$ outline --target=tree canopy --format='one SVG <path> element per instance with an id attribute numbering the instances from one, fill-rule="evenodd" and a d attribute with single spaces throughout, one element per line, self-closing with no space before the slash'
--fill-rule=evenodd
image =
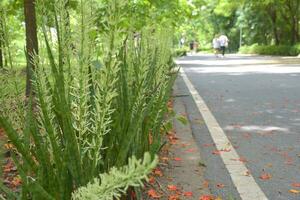
<path id="1" fill-rule="evenodd" d="M 299 42 L 299 30 L 300 0 L 246 0 L 239 1 L 221 0 L 195 0 L 189 1 L 192 8 L 192 15 L 186 18 L 186 22 L 182 24 L 180 30 L 182 35 L 186 35 L 190 39 L 193 37 L 197 38 L 203 45 L 209 43 L 215 34 L 225 33 L 231 38 L 231 48 L 237 49 L 239 45 L 240 33 L 242 29 L 242 36 L 243 44 L 250 45 L 256 43 L 266 45 L 274 44 L 293 45 Z"/>

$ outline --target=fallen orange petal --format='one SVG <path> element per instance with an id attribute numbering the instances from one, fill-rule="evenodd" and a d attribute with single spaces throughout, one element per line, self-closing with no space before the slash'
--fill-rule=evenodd
<path id="1" fill-rule="evenodd" d="M 292 189 L 290 190 L 289 191 L 289 192 L 295 194 L 299 194 L 300 192 L 299 190 Z"/>
<path id="2" fill-rule="evenodd" d="M 173 159 L 176 161 L 182 161 L 182 158 L 176 157 Z"/>
<path id="3" fill-rule="evenodd" d="M 198 199 L 201 200 L 214 200 L 214 196 L 210 195 L 203 195 Z"/>
<path id="4" fill-rule="evenodd" d="M 185 150 L 185 152 L 190 153 L 196 152 L 198 150 L 194 148 L 190 148 L 190 149 Z"/>
<path id="5" fill-rule="evenodd" d="M 173 185 L 169 185 L 167 186 L 168 190 L 173 191 L 174 191 L 178 190 L 177 186 Z"/>
<path id="6" fill-rule="evenodd" d="M 183 195 L 187 197 L 192 197 L 193 196 L 193 192 L 184 192 Z"/>
<path id="7" fill-rule="evenodd" d="M 221 183 L 217 183 L 216 187 L 217 186 L 219 188 L 224 188 L 225 186 L 225 185 Z"/>
<path id="8" fill-rule="evenodd" d="M 177 195 L 170 195 L 168 198 L 168 200 L 180 200 L 179 196 Z"/>
<path id="9" fill-rule="evenodd" d="M 210 187 L 209 186 L 209 181 L 207 180 L 206 179 L 203 183 L 203 187 L 206 188 Z"/>
<path id="10" fill-rule="evenodd" d="M 220 151 L 226 152 L 230 152 L 232 150 L 229 148 L 227 149 L 223 149 Z"/>
<path id="11" fill-rule="evenodd" d="M 154 184 L 155 182 L 155 178 L 152 176 L 150 176 L 149 181 L 150 184 Z"/>
<path id="12" fill-rule="evenodd" d="M 11 184 L 13 187 L 17 187 L 21 185 L 22 182 L 20 178 L 18 177 L 14 177 L 11 183 Z"/>
<path id="13" fill-rule="evenodd" d="M 248 161 L 243 157 L 235 159 L 230 159 L 234 161 L 239 161 L 243 163 L 246 163 Z"/>
<path id="14" fill-rule="evenodd" d="M 148 195 L 148 196 L 155 199 L 159 199 L 161 197 L 154 189 L 150 189 L 150 191 L 149 189 L 147 193 Z"/>
<path id="15" fill-rule="evenodd" d="M 220 152 L 222 151 L 216 150 L 211 153 L 215 155 L 220 155 L 222 153 Z"/>
<path id="16" fill-rule="evenodd" d="M 292 183 L 292 185 L 291 183 L 292 187 L 300 187 L 300 183 Z"/>
<path id="17" fill-rule="evenodd" d="M 203 147 L 211 147 L 216 145 L 212 143 L 210 144 L 203 144 Z"/>
<path id="18" fill-rule="evenodd" d="M 271 179 L 272 177 L 272 175 L 267 173 L 262 173 L 260 177 L 260 179 L 265 180 Z"/>
<path id="19" fill-rule="evenodd" d="M 160 169 L 156 168 L 157 169 L 154 169 L 153 173 L 158 176 L 162 177 L 163 175 L 162 171 Z"/>

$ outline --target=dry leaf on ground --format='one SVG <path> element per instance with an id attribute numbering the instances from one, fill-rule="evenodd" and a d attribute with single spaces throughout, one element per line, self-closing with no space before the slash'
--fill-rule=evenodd
<path id="1" fill-rule="evenodd" d="M 300 190 L 299 190 L 292 189 L 288 191 L 291 193 L 296 194 L 300 194 Z"/>
<path id="2" fill-rule="evenodd" d="M 177 186 L 173 185 L 168 185 L 167 187 L 169 191 L 177 191 L 178 190 Z"/>
<path id="3" fill-rule="evenodd" d="M 292 183 L 292 185 L 291 183 L 292 187 L 300 187 L 300 183 Z"/>
<path id="4" fill-rule="evenodd" d="M 162 196 L 158 194 L 154 189 L 150 189 L 150 191 L 149 189 L 147 193 L 148 195 L 148 196 L 155 199 L 158 199 Z"/>
<path id="5" fill-rule="evenodd" d="M 186 197 L 192 197 L 193 196 L 193 192 L 185 192 L 182 194 Z"/>
<path id="6" fill-rule="evenodd" d="M 268 173 L 263 173 L 260 175 L 260 179 L 264 180 L 268 180 L 272 178 L 272 175 Z"/>

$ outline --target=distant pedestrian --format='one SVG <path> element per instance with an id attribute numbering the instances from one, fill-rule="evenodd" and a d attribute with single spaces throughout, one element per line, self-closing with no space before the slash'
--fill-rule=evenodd
<path id="1" fill-rule="evenodd" d="M 223 57 L 225 56 L 225 52 L 227 47 L 228 47 L 229 40 L 227 36 L 223 34 L 219 37 L 220 47 L 220 49 Z"/>
<path id="2" fill-rule="evenodd" d="M 192 40 L 189 45 L 190 47 L 190 48 L 191 53 L 194 49 L 194 40 Z"/>
<path id="3" fill-rule="evenodd" d="M 199 45 L 197 41 L 194 41 L 193 47 L 194 53 L 197 53 Z"/>
<path id="4" fill-rule="evenodd" d="M 183 36 L 180 40 L 180 48 L 183 48 L 185 43 L 185 38 Z"/>
<path id="5" fill-rule="evenodd" d="M 220 49 L 220 42 L 218 36 L 219 35 L 215 35 L 215 36 L 212 42 L 212 48 L 213 46 L 215 56 L 218 57 L 218 56 Z"/>

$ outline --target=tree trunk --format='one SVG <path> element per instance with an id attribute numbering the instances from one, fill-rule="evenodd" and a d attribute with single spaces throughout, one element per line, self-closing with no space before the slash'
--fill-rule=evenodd
<path id="1" fill-rule="evenodd" d="M 0 69 L 3 68 L 4 68 L 3 57 L 2 49 L 3 45 L 2 43 L 2 39 L 0 38 Z M 1 31 L 0 33 L 0 37 L 1 37 Z"/>
<path id="2" fill-rule="evenodd" d="M 300 38 L 299 31 L 299 19 L 300 15 L 299 17 L 300 12 L 299 14 L 300 6 L 300 0 L 298 0 L 296 1 L 295 16 L 295 33 L 296 43 L 298 43 Z"/>
<path id="3" fill-rule="evenodd" d="M 277 13 L 276 8 L 273 7 L 275 6 L 270 6 L 268 9 L 268 13 L 270 17 L 272 24 L 272 28 L 274 36 L 275 41 L 275 45 L 279 45 L 280 43 L 280 38 L 279 33 L 277 27 Z"/>
<path id="4" fill-rule="evenodd" d="M 290 14 L 286 16 L 283 14 L 284 17 L 287 22 L 290 21 L 291 33 L 290 39 L 291 41 L 291 45 L 293 45 L 298 42 L 299 37 L 299 33 L 298 28 L 299 28 L 298 23 L 298 14 L 299 4 L 299 0 L 295 1 L 296 0 L 291 1 L 291 0 L 286 2 L 287 12 L 285 12 Z"/>
<path id="5" fill-rule="evenodd" d="M 2 39 L 3 39 L 2 29 L 2 25 L 0 21 L 0 69 L 3 68 L 4 68 L 4 64 L 3 59 L 4 58 L 3 55 L 3 51 L 4 47 Z"/>
<path id="6" fill-rule="evenodd" d="M 296 28 L 297 30 L 297 27 L 296 23 L 299 23 L 294 20 L 296 20 L 294 16 L 292 20 L 291 33 L 291 45 L 294 45 L 298 40 L 298 34 Z"/>
<path id="7" fill-rule="evenodd" d="M 2 20 L 2 16 L 0 13 L 0 68 L 4 68 L 4 57 L 3 52 L 4 54 L 3 49 L 4 51 L 4 45 L 3 38 L 4 40 L 3 33 L 3 25 Z"/>
<path id="8" fill-rule="evenodd" d="M 38 49 L 37 28 L 36 22 L 35 5 L 35 0 L 24 0 L 24 9 L 26 28 L 26 47 L 27 63 L 27 67 L 26 74 L 27 72 L 26 87 L 26 97 L 29 97 L 31 90 L 32 86 L 31 82 L 32 78 L 32 71 L 35 70 L 35 63 L 34 58 L 38 53 Z"/>

